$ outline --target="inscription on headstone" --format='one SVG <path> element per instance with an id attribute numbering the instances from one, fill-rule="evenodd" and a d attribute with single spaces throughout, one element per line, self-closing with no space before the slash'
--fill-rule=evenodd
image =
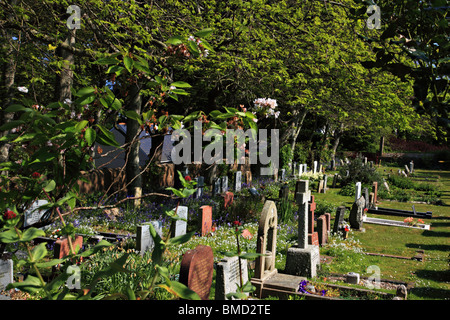
<path id="1" fill-rule="evenodd" d="M 241 259 L 241 273 L 239 271 L 239 258 L 236 256 L 232 257 L 225 257 L 217 264 L 216 273 L 215 296 L 215 300 L 227 300 L 226 296 L 227 294 L 237 292 L 239 286 L 241 286 L 241 275 L 242 273 L 242 284 L 248 283 L 248 278 L 247 259 Z"/>
<path id="2" fill-rule="evenodd" d="M 46 210 L 39 210 L 38 208 L 43 205 L 48 204 L 48 200 L 37 200 L 32 203 L 29 209 L 24 212 L 24 227 L 30 226 L 38 222 L 42 217 L 45 214 Z"/>

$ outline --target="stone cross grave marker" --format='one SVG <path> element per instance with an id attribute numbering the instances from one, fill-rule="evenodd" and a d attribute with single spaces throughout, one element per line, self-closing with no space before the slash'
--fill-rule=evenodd
<path id="1" fill-rule="evenodd" d="M 314 231 L 314 221 L 315 223 L 314 216 L 314 212 L 316 208 L 315 197 L 311 194 L 311 199 L 309 205 L 308 229 L 308 244 L 313 245 L 319 245 L 318 233 Z"/>
<path id="2" fill-rule="evenodd" d="M 187 251 L 183 256 L 181 263 L 179 281 L 198 294 L 202 300 L 208 300 L 213 279 L 214 263 L 214 258 L 212 248 L 205 245 L 198 245 L 195 249 Z"/>
<path id="3" fill-rule="evenodd" d="M 225 193 L 224 198 L 224 208 L 226 209 L 232 205 L 234 199 L 234 195 L 233 193 L 228 191 L 228 192 Z"/>
<path id="4" fill-rule="evenodd" d="M 358 230 L 362 231 L 363 219 L 364 210 L 365 206 L 365 202 L 364 195 L 354 202 L 350 212 L 349 219 L 350 227 L 356 230 Z"/>
<path id="5" fill-rule="evenodd" d="M 257 244 L 257 252 L 266 256 L 261 256 L 256 259 L 254 277 L 260 281 L 263 281 L 268 278 L 277 273 L 277 269 L 275 269 L 276 250 L 277 234 L 277 211 L 275 202 L 267 200 L 264 205 L 258 227 Z"/>
<path id="6" fill-rule="evenodd" d="M 47 210 L 41 209 L 40 211 L 38 208 L 43 205 L 48 204 L 48 200 L 36 200 L 31 204 L 30 208 L 25 211 L 24 214 L 24 227 L 30 226 L 36 223 L 40 220 Z"/>
<path id="7" fill-rule="evenodd" d="M 176 209 L 176 215 L 183 219 L 181 220 L 179 219 L 175 220 L 175 225 L 172 237 L 180 236 L 186 234 L 187 230 L 188 209 L 188 207 L 186 206 L 178 206 L 178 210 L 177 208 L 172 209 L 175 211 Z"/>
<path id="8" fill-rule="evenodd" d="M 337 208 L 334 225 L 333 228 L 333 234 L 337 234 L 340 228 L 343 221 L 346 209 L 346 207 L 345 206 L 341 206 Z"/>
<path id="9" fill-rule="evenodd" d="M 239 267 L 239 258 L 236 256 L 232 257 L 224 257 L 217 265 L 216 272 L 215 295 L 215 300 L 228 300 L 226 297 L 227 294 L 237 292 L 238 286 L 241 286 L 241 274 L 242 272 L 242 285 L 249 281 L 248 275 L 247 260 L 245 259 L 241 259 L 241 272 L 240 274 Z"/>
<path id="10" fill-rule="evenodd" d="M 222 179 L 222 188 L 221 192 L 224 193 L 228 191 L 228 178 L 227 176 L 223 176 Z"/>
<path id="11" fill-rule="evenodd" d="M 54 252 L 54 258 L 57 259 L 61 259 L 69 255 L 70 254 L 70 250 L 69 243 L 67 237 L 63 237 L 65 238 L 58 239 L 54 244 L 53 250 Z M 78 247 L 78 250 L 82 248 L 83 244 L 83 237 L 79 235 L 76 236 L 71 238 L 72 240 L 72 245 L 75 251 L 76 253 Z"/>
<path id="12" fill-rule="evenodd" d="M 355 201 L 359 199 L 361 196 L 361 182 L 356 182 L 355 187 Z"/>
<path id="13" fill-rule="evenodd" d="M 197 185 L 195 186 L 197 189 L 196 193 L 195 194 L 197 199 L 202 198 L 203 194 L 204 187 L 205 183 L 204 182 L 204 177 L 202 176 L 200 176 L 196 178 Z"/>
<path id="14" fill-rule="evenodd" d="M 299 180 L 297 186 L 298 184 L 298 192 L 296 195 L 296 200 L 299 208 L 298 213 L 298 247 L 303 249 L 307 247 L 308 243 L 308 208 L 309 210 L 308 202 L 311 197 L 311 192 L 309 189 L 309 180 Z"/>
<path id="15" fill-rule="evenodd" d="M 205 206 L 200 207 L 201 221 L 201 236 L 205 236 L 211 232 L 212 230 L 212 207 L 208 205 L 203 205 Z"/>
<path id="16" fill-rule="evenodd" d="M 320 257 L 319 246 L 315 245 L 308 245 L 309 213 L 309 207 L 308 202 L 311 197 L 311 192 L 309 189 L 309 180 L 300 180 L 298 191 L 299 191 L 296 195 L 296 201 L 298 205 L 298 242 L 297 246 L 293 246 L 288 249 L 286 259 L 286 263 L 284 272 L 288 274 L 312 278 L 317 275 L 317 268 L 320 264 Z"/>
<path id="17" fill-rule="evenodd" d="M 0 259 L 0 291 L 5 290 L 8 284 L 13 283 L 13 260 L 11 259 L 4 260 Z"/>
<path id="18" fill-rule="evenodd" d="M 150 228 L 149 224 L 152 224 L 158 235 L 162 237 L 162 221 L 150 221 L 150 222 L 137 226 L 136 237 L 136 246 L 142 256 L 147 251 L 152 251 L 154 247 L 154 240 L 150 232 Z"/>
<path id="19" fill-rule="evenodd" d="M 242 187 L 242 173 L 241 171 L 237 171 L 235 177 L 235 192 L 240 192 Z"/>

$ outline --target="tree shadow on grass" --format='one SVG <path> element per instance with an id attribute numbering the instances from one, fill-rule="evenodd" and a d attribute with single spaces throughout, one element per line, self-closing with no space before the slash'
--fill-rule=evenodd
<path id="1" fill-rule="evenodd" d="M 446 252 L 450 252 L 450 245 L 429 244 L 422 244 L 408 243 L 404 245 L 407 246 L 405 247 L 419 249 L 427 251 L 430 250 L 437 250 Z"/>
<path id="2" fill-rule="evenodd" d="M 415 288 L 415 287 L 410 289 L 409 294 L 412 294 L 418 297 L 423 298 L 433 299 L 446 300 L 450 299 L 450 290 L 438 288 L 419 287 Z"/>

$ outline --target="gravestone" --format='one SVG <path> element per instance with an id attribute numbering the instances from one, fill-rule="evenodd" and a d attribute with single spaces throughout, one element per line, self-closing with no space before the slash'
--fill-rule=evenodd
<path id="1" fill-rule="evenodd" d="M 277 182 L 278 180 L 278 168 L 274 168 L 273 175 L 274 182 Z"/>
<path id="2" fill-rule="evenodd" d="M 277 269 L 275 268 L 277 233 L 277 211 L 275 202 L 267 200 L 264 205 L 259 222 L 257 240 L 257 252 L 265 256 L 256 257 L 254 277 L 251 281 L 261 285 L 264 281 L 277 273 Z"/>
<path id="3" fill-rule="evenodd" d="M 228 178 L 227 176 L 223 176 L 222 179 L 222 184 L 221 193 L 224 193 L 228 191 Z"/>
<path id="4" fill-rule="evenodd" d="M 281 170 L 281 175 L 280 180 L 283 181 L 284 181 L 286 177 L 285 176 L 285 169 L 281 169 L 280 172 Z"/>
<path id="5" fill-rule="evenodd" d="M 311 197 L 311 192 L 309 189 L 309 180 L 300 180 L 299 188 L 299 193 L 296 194 L 296 199 L 298 206 L 298 244 L 289 248 L 287 252 L 286 264 L 284 272 L 291 275 L 307 277 L 311 278 L 316 276 L 317 272 L 317 268 L 320 264 L 320 258 L 319 247 L 316 245 L 308 245 L 308 225 L 309 207 L 308 202 Z"/>
<path id="6" fill-rule="evenodd" d="M 386 181 L 383 182 L 384 186 L 389 193 L 390 191 L 389 186 L 388 185 Z"/>
<path id="7" fill-rule="evenodd" d="M 318 193 L 323 193 L 324 187 L 324 180 L 320 180 L 318 185 L 317 192 Z"/>
<path id="8" fill-rule="evenodd" d="M 58 239 L 54 244 L 53 251 L 54 249 L 54 258 L 57 259 L 61 259 L 67 256 L 71 253 L 68 240 L 65 236 L 64 238 Z M 76 253 L 78 247 L 78 250 L 82 248 L 83 244 L 83 237 L 78 235 L 76 236 L 71 238 L 72 240 L 72 245 Z"/>
<path id="9" fill-rule="evenodd" d="M 365 200 L 364 208 L 369 208 L 370 203 L 369 202 L 369 193 L 368 188 L 365 187 L 363 190 L 363 193 Z"/>
<path id="10" fill-rule="evenodd" d="M 374 192 L 373 202 L 373 206 L 376 206 L 377 202 L 377 196 L 378 182 L 373 182 L 372 189 L 373 194 Z"/>
<path id="11" fill-rule="evenodd" d="M 213 190 L 213 194 L 214 196 L 218 195 L 222 192 L 221 189 L 221 178 L 217 178 L 214 182 Z"/>
<path id="12" fill-rule="evenodd" d="M 341 206 L 337 208 L 336 214 L 333 229 L 333 234 L 337 234 L 341 227 L 344 217 L 346 209 L 346 207 L 345 206 Z"/>
<path id="13" fill-rule="evenodd" d="M 318 165 L 317 161 L 314 161 L 313 164 L 313 173 L 315 174 L 317 171 L 317 163 Z"/>
<path id="14" fill-rule="evenodd" d="M 248 275 L 247 260 L 242 258 L 240 262 L 238 256 L 233 257 L 225 257 L 217 264 L 216 271 L 215 296 L 215 300 L 228 300 L 226 297 L 227 294 L 236 292 L 241 285 L 241 273 L 242 275 L 242 285 L 249 281 Z M 238 270 L 241 269 L 241 272 Z"/>
<path id="15" fill-rule="evenodd" d="M 204 183 L 204 177 L 202 176 L 200 176 L 196 178 L 197 183 L 196 187 L 197 189 L 196 194 L 196 198 L 199 199 L 203 197 Z"/>
<path id="16" fill-rule="evenodd" d="M 234 195 L 233 193 L 228 191 L 228 192 L 225 193 L 224 198 L 224 209 L 226 209 L 232 205 L 234 197 Z"/>
<path id="17" fill-rule="evenodd" d="M 324 178 L 323 191 L 321 192 L 326 193 L 327 189 L 328 180 L 328 176 L 326 175 L 324 175 Z"/>
<path id="18" fill-rule="evenodd" d="M 307 173 L 307 164 L 303 164 L 303 172 L 306 173 Z"/>
<path id="19" fill-rule="evenodd" d="M 408 176 L 410 173 L 410 171 L 408 165 L 405 164 L 405 169 Z"/>
<path id="20" fill-rule="evenodd" d="M 317 227 L 318 241 L 320 246 L 321 246 L 327 243 L 328 233 L 327 227 L 327 223 L 325 215 L 322 215 L 318 217 L 317 222 Z"/>
<path id="21" fill-rule="evenodd" d="M 175 220 L 175 225 L 174 230 L 172 235 L 173 237 L 180 236 L 186 234 L 187 228 L 188 211 L 188 207 L 186 206 L 178 206 L 178 209 L 174 208 L 174 212 L 176 209 L 176 215 L 183 219 L 184 220 L 179 219 Z"/>
<path id="22" fill-rule="evenodd" d="M 43 209 L 39 210 L 38 208 L 43 205 L 48 204 L 48 200 L 36 200 L 38 201 L 34 201 L 28 209 L 24 211 L 24 227 L 27 227 L 39 222 L 40 218 L 41 219 L 48 209 Z"/>
<path id="23" fill-rule="evenodd" d="M 356 230 L 363 231 L 363 217 L 365 205 L 365 201 L 364 196 L 362 196 L 356 201 L 354 203 L 352 207 L 350 212 L 349 219 L 350 226 L 351 228 Z"/>
<path id="24" fill-rule="evenodd" d="M 4 260 L 0 259 L 0 291 L 5 290 L 8 284 L 13 283 L 13 260 L 11 259 Z"/>
<path id="25" fill-rule="evenodd" d="M 309 206 L 309 210 L 308 223 L 309 221 L 308 228 L 308 244 L 311 245 L 319 245 L 318 234 L 314 229 L 314 221 L 315 223 L 314 216 L 314 212 L 316 208 L 315 197 L 311 195 L 311 198 Z"/>
<path id="26" fill-rule="evenodd" d="M 213 279 L 214 263 L 214 256 L 211 247 L 204 245 L 198 245 L 195 249 L 187 251 L 183 256 L 181 263 L 179 281 L 190 289 L 197 293 L 202 300 L 208 300 Z"/>
<path id="27" fill-rule="evenodd" d="M 288 200 L 289 192 L 289 187 L 288 185 L 284 185 L 280 188 L 279 193 L 279 199 L 282 200 Z"/>
<path id="28" fill-rule="evenodd" d="M 260 195 L 257 190 L 253 187 L 252 187 L 248 189 L 251 195 L 255 197 L 259 197 Z"/>
<path id="29" fill-rule="evenodd" d="M 302 177 L 301 176 L 303 173 L 303 168 L 304 170 L 303 164 L 300 164 L 299 167 L 299 172 L 298 177 Z"/>
<path id="30" fill-rule="evenodd" d="M 295 162 L 293 163 L 292 176 L 294 176 L 295 177 L 297 169 L 297 163 Z"/>
<path id="31" fill-rule="evenodd" d="M 201 221 L 201 236 L 205 236 L 209 234 L 212 230 L 212 207 L 207 205 L 203 205 L 205 206 L 200 207 Z"/>
<path id="32" fill-rule="evenodd" d="M 331 230 L 331 214 L 329 213 L 325 213 L 324 215 L 326 219 L 327 235 L 328 233 L 327 238 L 330 236 Z"/>
<path id="33" fill-rule="evenodd" d="M 414 163 L 412 160 L 410 163 L 410 172 L 413 173 L 414 171 Z"/>
<path id="34" fill-rule="evenodd" d="M 332 186 L 332 188 L 336 188 L 338 177 L 338 173 L 335 173 L 333 177 Z"/>
<path id="35" fill-rule="evenodd" d="M 155 243 L 153 238 L 150 232 L 150 228 L 149 224 L 152 224 L 158 235 L 162 237 L 162 221 L 153 221 L 137 226 L 136 237 L 136 247 L 142 256 L 147 251 L 152 251 Z"/>
<path id="36" fill-rule="evenodd" d="M 240 192 L 242 187 L 242 173 L 241 171 L 237 171 L 235 177 L 235 192 Z"/>
<path id="37" fill-rule="evenodd" d="M 355 201 L 359 199 L 361 196 L 361 182 L 356 182 L 355 187 Z"/>

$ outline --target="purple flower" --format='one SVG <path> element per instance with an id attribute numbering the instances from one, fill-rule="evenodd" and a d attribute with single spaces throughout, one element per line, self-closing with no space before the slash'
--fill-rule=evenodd
<path id="1" fill-rule="evenodd" d="M 327 292 L 327 290 L 322 290 L 321 292 L 321 296 L 325 296 Z"/>

